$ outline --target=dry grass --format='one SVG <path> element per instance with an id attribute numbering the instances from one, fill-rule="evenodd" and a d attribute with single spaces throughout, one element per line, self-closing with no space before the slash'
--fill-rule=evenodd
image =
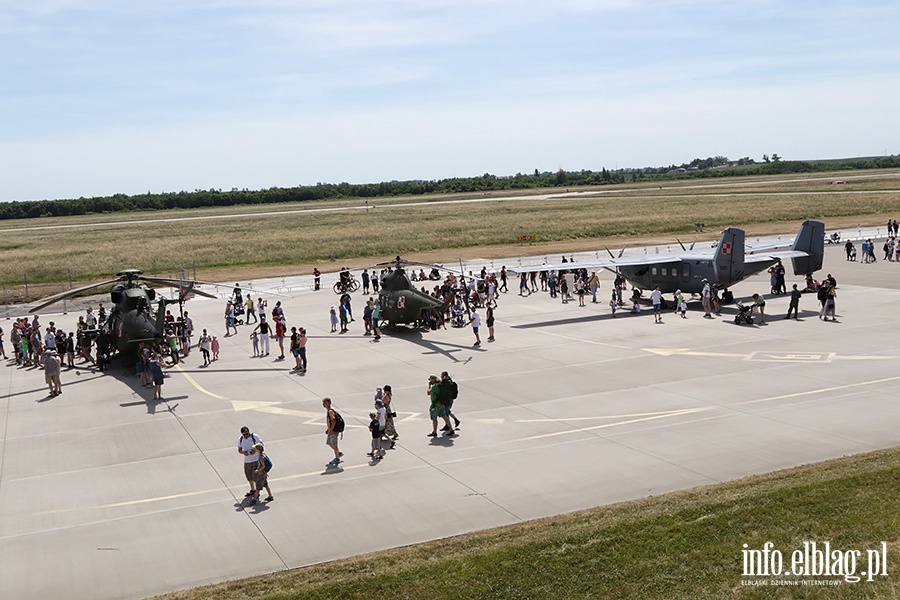
<path id="1" fill-rule="evenodd" d="M 689 235 L 698 220 L 707 224 L 707 239 L 726 226 L 740 223 L 752 236 L 770 231 L 793 232 L 803 218 L 823 218 L 829 227 L 880 223 L 900 209 L 900 174 L 877 171 L 862 179 L 859 172 L 844 174 L 849 183 L 837 187 L 828 183 L 842 174 L 784 178 L 748 178 L 667 183 L 662 191 L 647 184 L 600 188 L 582 196 L 547 199 L 513 199 L 463 203 L 447 202 L 467 197 L 429 197 L 424 204 L 413 207 L 397 206 L 409 202 L 422 203 L 424 198 L 378 200 L 377 208 L 359 211 L 361 200 L 343 200 L 292 205 L 237 207 L 6 222 L 2 227 L 0 286 L 18 285 L 26 275 L 29 281 L 88 281 L 105 278 L 123 268 L 139 268 L 148 273 L 172 274 L 180 264 L 196 265 L 200 278 L 246 279 L 308 272 L 311 264 L 328 265 L 332 258 L 340 263 L 371 264 L 400 254 L 448 261 L 475 252 L 488 258 L 597 248 L 654 239 L 671 240 L 670 234 Z M 516 241 L 517 234 L 535 234 L 540 244 L 523 249 Z M 528 190 L 515 193 L 519 197 L 548 191 Z M 231 216 L 186 221 L 185 217 Z M 46 227 L 75 224 L 85 226 L 55 229 Z"/>

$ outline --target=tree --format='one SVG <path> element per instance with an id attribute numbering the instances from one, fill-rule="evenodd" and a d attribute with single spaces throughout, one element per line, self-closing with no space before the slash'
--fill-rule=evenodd
<path id="1" fill-rule="evenodd" d="M 781 157 L 776 153 L 773 153 L 772 157 L 771 158 L 773 162 L 779 162 L 781 161 Z"/>

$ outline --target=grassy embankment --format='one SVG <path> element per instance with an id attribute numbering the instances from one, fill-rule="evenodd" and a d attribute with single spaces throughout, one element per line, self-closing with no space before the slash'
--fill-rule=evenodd
<path id="1" fill-rule="evenodd" d="M 900 498 L 896 492 L 900 481 L 900 449 L 895 448 L 720 484 L 614 505 L 254 578 L 166 595 L 165 600 L 353 598 L 646 598 L 895 598 L 900 592 L 900 521 Z M 783 553 L 788 567 L 792 551 L 803 548 L 803 541 L 830 542 L 833 549 L 863 551 L 856 573 L 865 570 L 866 551 L 888 542 L 888 576 L 830 587 L 771 587 L 772 580 L 817 580 L 842 578 L 810 577 L 742 577 L 742 544 L 758 550 L 769 540 Z M 740 585 L 742 581 L 768 581 L 770 587 L 754 588 Z"/>
<path id="2" fill-rule="evenodd" d="M 900 172 L 875 171 L 782 177 L 738 178 L 704 181 L 665 182 L 662 189 L 657 185 L 604 186 L 575 197 L 534 200 L 523 199 L 462 203 L 447 202 L 456 199 L 473 199 L 471 195 L 460 197 L 421 197 L 368 201 L 377 207 L 362 211 L 364 200 L 343 200 L 297 204 L 115 214 L 0 222 L 1 286 L 20 286 L 25 278 L 31 283 L 44 281 L 89 282 L 108 277 L 123 268 L 140 268 L 146 272 L 171 276 L 178 265 L 196 266 L 199 279 L 246 280 L 308 272 L 313 263 L 337 268 L 343 263 L 362 265 L 386 260 L 396 255 L 446 262 L 473 256 L 495 258 L 528 254 L 555 253 L 672 239 L 673 235 L 691 235 L 695 222 L 706 222 L 706 238 L 711 239 L 726 225 L 741 225 L 751 236 L 775 231 L 792 232 L 803 218 L 823 218 L 829 228 L 879 223 L 900 209 Z M 539 243 L 523 247 L 515 241 L 518 234 L 535 234 Z M 566 191 L 556 189 L 519 191 L 515 196 Z M 845 185 L 831 185 L 833 179 L 846 179 Z M 396 206 L 405 202 L 421 203 L 414 207 Z M 494 200 L 497 194 L 473 198 Z M 184 217 L 212 217 L 187 221 Z"/>

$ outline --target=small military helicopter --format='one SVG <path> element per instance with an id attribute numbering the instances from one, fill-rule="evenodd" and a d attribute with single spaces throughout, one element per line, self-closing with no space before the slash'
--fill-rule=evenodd
<path id="1" fill-rule="evenodd" d="M 451 287 L 443 301 L 437 299 L 416 289 L 402 265 L 411 265 L 434 266 L 406 261 L 398 256 L 392 261 L 375 265 L 379 267 L 389 266 L 393 269 L 382 278 L 379 296 L 379 302 L 381 309 L 380 320 L 392 326 L 404 324 L 423 324 L 428 322 L 431 310 L 442 315 L 453 303 L 457 290 Z"/>
<path id="2" fill-rule="evenodd" d="M 184 302 L 189 293 L 212 298 L 216 296 L 194 288 L 194 281 L 143 276 L 143 271 L 136 269 L 128 269 L 119 272 L 115 279 L 96 283 L 44 298 L 40 303 L 29 311 L 33 313 L 57 302 L 97 287 L 113 285 L 110 295 L 113 307 L 104 325 L 98 332 L 105 335 L 97 336 L 98 349 L 102 352 L 108 348 L 110 356 L 117 351 L 121 355 L 130 357 L 136 355 L 139 341 L 150 341 L 162 339 L 165 332 L 165 305 Z M 154 311 L 151 303 L 156 299 L 156 290 L 147 286 L 144 282 L 179 288 L 178 299 L 158 298 L 158 310 Z"/>

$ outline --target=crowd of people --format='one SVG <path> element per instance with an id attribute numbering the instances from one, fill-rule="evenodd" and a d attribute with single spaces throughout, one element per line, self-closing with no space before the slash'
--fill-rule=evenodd
<path id="1" fill-rule="evenodd" d="M 76 367 L 76 358 L 80 358 L 82 363 L 88 362 L 102 366 L 108 339 L 97 329 L 106 319 L 105 312 L 101 312 L 100 320 L 90 308 L 86 316 L 79 317 L 75 329 L 67 332 L 52 321 L 46 326 L 41 325 L 40 316 L 36 315 L 30 319 L 25 317 L 15 319 L 10 329 L 10 338 L 12 357 L 17 366 L 36 368 L 44 371 L 51 398 L 62 393 L 60 377 L 63 366 L 72 369 Z M 0 326 L 0 354 L 4 359 L 8 359 L 4 340 L 5 332 Z M 96 360 L 91 352 L 94 346 L 98 347 Z"/>

